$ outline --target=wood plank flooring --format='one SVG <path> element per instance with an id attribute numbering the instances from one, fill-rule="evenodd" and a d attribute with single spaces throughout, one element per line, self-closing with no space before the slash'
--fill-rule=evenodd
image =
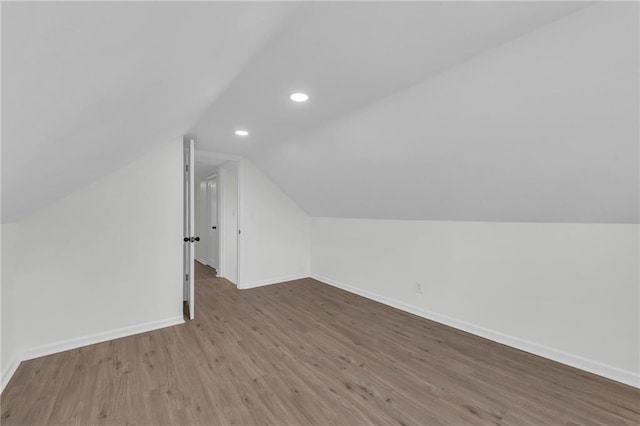
<path id="1" fill-rule="evenodd" d="M 189 323 L 23 362 L 2 395 L 1 425 L 92 424 L 189 425 L 193 424 L 352 425 L 368 424 L 429 425 L 504 424 L 517 425 L 640 425 L 640 391 L 624 385 L 428 321 L 309 279 L 241 291 L 225 280 L 216 278 L 212 269 L 198 264 L 196 269 L 197 319 Z"/>

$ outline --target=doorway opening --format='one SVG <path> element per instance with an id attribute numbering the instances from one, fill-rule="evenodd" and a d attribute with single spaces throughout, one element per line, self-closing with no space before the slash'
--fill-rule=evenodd
<path id="1" fill-rule="evenodd" d="M 184 208 L 185 212 L 184 263 L 184 296 L 185 316 L 190 319 L 195 319 L 196 296 L 198 285 L 198 275 L 194 267 L 195 262 L 202 264 L 197 270 L 205 270 L 210 278 L 214 272 L 217 279 L 204 281 L 200 285 L 213 285 L 221 279 L 240 287 L 240 229 L 241 207 L 241 171 L 242 163 L 239 157 L 211 152 L 196 150 L 194 139 L 185 137 L 185 195 Z"/>

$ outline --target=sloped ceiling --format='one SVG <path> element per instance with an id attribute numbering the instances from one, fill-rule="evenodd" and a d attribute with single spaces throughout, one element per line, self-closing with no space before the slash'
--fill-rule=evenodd
<path id="1" fill-rule="evenodd" d="M 639 209 L 638 3 L 479 2 L 475 3 L 427 3 L 385 3 L 321 4 L 299 12 L 294 22 L 289 21 L 243 70 L 192 129 L 201 148 L 241 154 L 251 159 L 311 215 L 360 218 L 538 222 L 586 222 L 639 223 Z M 310 100 L 304 105 L 291 104 L 286 95 L 297 89 L 309 92 Z M 247 139 L 233 136 L 235 126 L 253 131 Z"/>
<path id="2" fill-rule="evenodd" d="M 14 221 L 121 167 L 162 144 L 180 140 L 210 103 L 216 99 L 295 8 L 295 4 L 272 3 L 104 2 L 76 2 L 12 3 L 2 2 L 2 222 Z"/>
<path id="3" fill-rule="evenodd" d="M 586 5 L 578 3 L 506 2 L 323 2 L 304 5 L 282 25 L 272 38 L 250 61 L 202 116 L 192 130 L 200 145 L 250 155 L 255 154 L 257 150 L 268 151 L 276 144 L 292 136 L 308 132 L 381 98 L 436 75 L 440 72 L 548 23 L 578 10 Z M 288 97 L 293 91 L 302 91 L 311 95 L 312 103 L 293 106 Z M 239 127 L 246 127 L 252 130 L 251 140 L 240 144 L 232 131 Z"/>
<path id="4" fill-rule="evenodd" d="M 355 3 L 108 3 L 2 4 L 2 204 L 3 223 L 23 216 L 186 132 L 196 136 L 198 149 L 244 155 L 253 160 L 311 215 L 409 219 L 586 222 L 638 222 L 637 168 L 637 82 L 637 5 L 612 6 L 570 2 L 487 2 Z M 297 89 L 312 96 L 307 104 L 292 104 L 287 96 Z M 241 126 L 251 131 L 249 138 L 237 138 L 232 132 Z"/>

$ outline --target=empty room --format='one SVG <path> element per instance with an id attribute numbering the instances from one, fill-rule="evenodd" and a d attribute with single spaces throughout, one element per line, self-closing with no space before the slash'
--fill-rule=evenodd
<path id="1" fill-rule="evenodd" d="M 1 151 L 0 424 L 8 425 L 640 425 L 640 3 L 633 1 L 559 1 L 19 2 L 1 1 Z"/>

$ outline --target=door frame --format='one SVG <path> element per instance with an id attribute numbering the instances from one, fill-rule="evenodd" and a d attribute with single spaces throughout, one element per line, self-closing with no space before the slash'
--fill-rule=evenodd
<path id="1" fill-rule="evenodd" d="M 236 163 L 237 169 L 238 194 L 237 201 L 237 251 L 236 255 L 237 259 L 237 278 L 236 287 L 242 289 L 242 263 L 244 251 L 242 233 L 242 229 L 244 213 L 244 161 L 243 157 L 234 155 L 208 151 L 203 151 L 195 148 L 195 160 L 219 160 L 232 161 Z M 219 259 L 220 267 L 222 264 L 222 258 L 224 251 L 220 246 L 222 240 L 227 240 L 219 237 Z M 218 183 L 217 187 L 218 195 L 220 194 L 221 182 L 220 177 L 221 173 L 217 173 Z M 218 212 L 220 212 L 220 197 L 218 197 Z M 222 215 L 218 215 L 218 224 L 220 221 Z"/>
<path id="2" fill-rule="evenodd" d="M 218 171 L 206 176 L 206 195 L 208 227 L 211 227 L 211 218 L 212 214 L 211 207 L 211 187 L 210 182 L 215 179 L 216 187 L 216 231 L 218 231 L 218 238 L 216 250 L 216 256 L 213 256 L 213 250 L 210 254 L 210 259 L 206 259 L 208 263 L 217 270 L 217 276 L 221 278 L 225 278 L 224 263 L 224 244 L 220 235 L 220 230 L 224 228 L 224 220 L 221 214 L 224 210 L 220 203 L 224 203 L 224 196 L 221 175 L 222 175 L 221 171 Z M 214 245 L 211 235 L 207 242 L 212 249 Z M 211 232 L 211 229 L 207 229 L 207 232 Z"/>

